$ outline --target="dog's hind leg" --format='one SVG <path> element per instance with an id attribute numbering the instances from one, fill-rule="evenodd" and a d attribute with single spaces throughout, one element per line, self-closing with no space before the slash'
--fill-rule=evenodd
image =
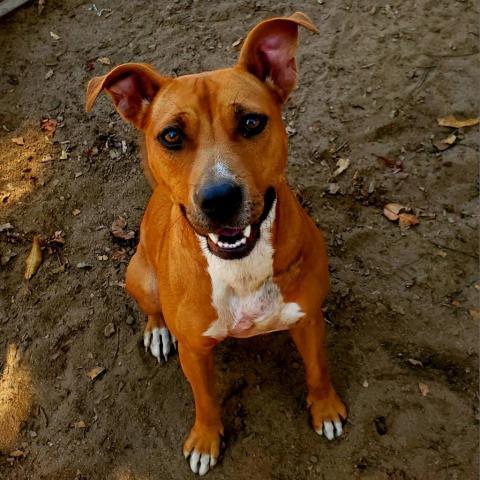
<path id="1" fill-rule="evenodd" d="M 165 323 L 162 313 L 161 306 L 159 301 L 157 281 L 155 273 L 147 259 L 140 244 L 128 267 L 126 274 L 126 289 L 137 302 L 140 308 L 148 317 L 144 332 L 144 337 L 143 341 L 146 351 L 149 350 L 159 363 L 162 363 L 162 357 L 166 362 L 169 356 L 176 348 L 176 339 L 170 333 Z"/>

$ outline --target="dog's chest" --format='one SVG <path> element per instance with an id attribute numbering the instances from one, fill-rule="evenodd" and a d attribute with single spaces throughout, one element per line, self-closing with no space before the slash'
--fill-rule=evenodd
<path id="1" fill-rule="evenodd" d="M 262 232 L 262 236 L 253 250 L 245 259 L 229 261 L 220 259 L 204 250 L 208 264 L 208 272 L 210 276 L 212 287 L 212 303 L 218 315 L 216 319 L 203 334 L 220 340 L 229 336 L 243 338 L 270 332 L 288 329 L 300 319 L 304 314 L 298 304 L 291 302 L 285 302 L 278 286 L 273 282 L 273 250 L 268 232 Z"/>

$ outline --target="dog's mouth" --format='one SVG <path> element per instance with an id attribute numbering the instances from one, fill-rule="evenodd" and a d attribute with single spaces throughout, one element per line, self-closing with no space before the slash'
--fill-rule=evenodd
<path id="1" fill-rule="evenodd" d="M 274 188 L 270 187 L 266 192 L 264 198 L 264 208 L 262 213 L 257 221 L 242 228 L 238 228 L 224 227 L 217 229 L 213 232 L 209 232 L 205 237 L 209 251 L 220 258 L 227 260 L 240 259 L 245 257 L 252 251 L 260 237 L 261 233 L 261 225 L 267 218 L 274 204 L 276 196 Z"/>

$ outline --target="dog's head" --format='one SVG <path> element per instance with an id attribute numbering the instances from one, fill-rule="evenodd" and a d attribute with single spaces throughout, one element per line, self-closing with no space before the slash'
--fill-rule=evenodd
<path id="1" fill-rule="evenodd" d="M 261 22 L 248 35 L 241 50 L 238 63 L 232 68 L 173 78 L 161 76 L 150 66 L 143 64 L 126 64 L 116 67 L 106 75 L 91 79 L 87 92 L 87 112 L 91 109 L 99 93 L 104 89 L 109 93 L 119 114 L 126 120 L 144 132 L 149 168 L 160 188 L 164 188 L 179 207 L 196 233 L 207 238 L 207 244 L 213 254 L 226 259 L 242 258 L 250 253 L 259 237 L 261 223 L 265 220 L 275 201 L 276 187 L 283 181 L 287 158 L 287 139 L 281 115 L 281 107 L 296 84 L 296 66 L 295 57 L 299 25 L 316 32 L 310 19 L 299 12 L 289 17 L 274 18 Z"/>

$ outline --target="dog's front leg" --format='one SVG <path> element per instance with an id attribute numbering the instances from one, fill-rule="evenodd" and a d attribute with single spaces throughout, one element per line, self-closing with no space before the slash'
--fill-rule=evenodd
<path id="1" fill-rule="evenodd" d="M 318 434 L 325 435 L 330 441 L 342 433 L 342 419 L 346 419 L 347 414 L 346 407 L 335 391 L 330 380 L 324 343 L 325 339 L 325 324 L 321 311 L 316 318 L 309 318 L 304 322 L 290 330 L 291 335 L 303 359 L 305 367 L 308 392 L 307 403 L 310 409 L 313 427 Z"/>
<path id="2" fill-rule="evenodd" d="M 213 348 L 207 351 L 195 351 L 180 342 L 179 347 L 179 355 L 182 368 L 191 385 L 194 397 L 196 416 L 194 425 L 183 447 L 183 453 L 186 458 L 190 457 L 190 466 L 193 472 L 203 475 L 216 464 L 219 455 L 221 438 L 223 434 L 223 426 L 221 422 L 220 406 L 216 397 Z"/>

